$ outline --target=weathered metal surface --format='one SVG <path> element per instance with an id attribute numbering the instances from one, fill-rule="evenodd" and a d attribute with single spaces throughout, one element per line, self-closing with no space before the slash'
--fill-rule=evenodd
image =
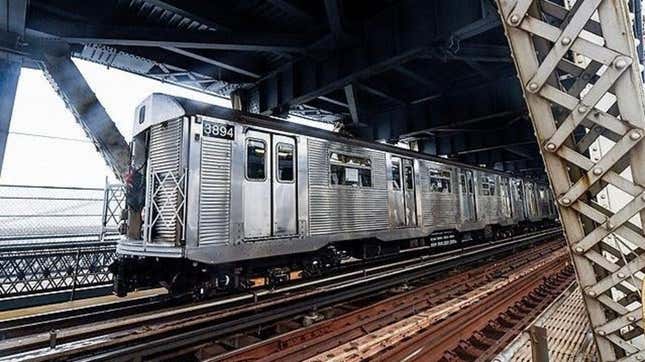
<path id="1" fill-rule="evenodd" d="M 580 290 L 575 283 L 559 296 L 553 304 L 548 308 L 534 321 L 532 325 L 545 328 L 548 345 L 548 358 L 552 361 L 597 361 L 591 330 Z M 507 346 L 504 351 L 493 358 L 494 362 L 507 362 L 511 361 L 522 362 L 532 362 L 532 343 L 528 328 Z"/>
<path id="2" fill-rule="evenodd" d="M 59 94 L 87 135 L 94 143 L 98 151 L 112 169 L 118 179 L 122 179 L 128 171 L 129 161 L 129 146 L 104 108 L 99 101 L 70 57 L 64 49 L 55 49 L 51 53 L 44 52 L 41 65 L 54 90 Z"/>
<path id="3" fill-rule="evenodd" d="M 639 293 L 645 239 L 642 226 L 645 203 L 645 145 L 642 141 L 644 135 L 645 115 L 642 86 L 630 15 L 625 1 L 617 0 L 577 1 L 569 10 L 548 1 L 514 0 L 497 0 L 504 26 L 553 190 L 558 199 L 560 213 L 601 359 L 607 361 L 622 358 L 645 359 L 645 344 L 641 337 L 642 310 L 634 295 Z M 629 200 L 622 208 L 610 210 L 596 202 L 596 195 L 611 184 L 628 194 Z M 600 158 L 589 159 L 588 147 L 601 134 L 612 141 L 610 149 Z M 576 136 L 575 131 L 582 128 L 583 132 Z M 622 173 L 630 165 L 631 172 Z"/>

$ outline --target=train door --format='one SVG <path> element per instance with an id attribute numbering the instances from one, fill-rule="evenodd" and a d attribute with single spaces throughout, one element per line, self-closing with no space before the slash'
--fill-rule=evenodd
<path id="1" fill-rule="evenodd" d="M 391 157 L 391 185 L 390 190 L 391 196 L 390 200 L 393 203 L 389 206 L 392 214 L 392 221 L 395 227 L 402 227 L 406 225 L 405 205 L 401 172 L 401 158 L 397 157 Z"/>
<path id="2" fill-rule="evenodd" d="M 502 213 L 503 217 L 508 218 L 513 218 L 513 206 L 511 194 L 510 182 L 508 177 L 500 177 L 500 195 L 502 206 Z"/>
<path id="3" fill-rule="evenodd" d="M 392 203 L 391 210 L 393 222 L 395 227 L 412 227 L 417 225 L 416 194 L 416 190 L 414 176 L 414 164 L 412 160 L 393 156 L 391 159 L 391 198 Z"/>
<path id="4" fill-rule="evenodd" d="M 294 138 L 281 135 L 273 135 L 273 168 L 274 172 L 273 185 L 273 227 L 272 231 L 274 236 L 285 235 L 292 235 L 297 233 L 296 218 L 297 214 L 296 201 L 296 166 L 295 168 L 296 144 Z"/>
<path id="5" fill-rule="evenodd" d="M 476 216 L 475 191 L 474 188 L 474 176 L 472 170 L 460 170 L 460 183 L 461 203 L 460 201 L 462 220 L 464 222 L 475 222 L 477 217 Z"/>
<path id="6" fill-rule="evenodd" d="M 405 220 L 406 226 L 417 226 L 416 198 L 414 174 L 414 164 L 413 160 L 407 159 L 402 159 L 403 167 L 403 173 L 404 187 L 403 187 L 405 211 Z"/>
<path id="7" fill-rule="evenodd" d="M 273 135 L 269 133 L 250 130 L 246 132 L 245 143 L 245 176 L 243 181 L 244 205 L 244 234 L 246 238 L 257 238 L 293 234 L 297 233 L 296 218 L 296 171 L 295 166 L 296 144 L 293 138 L 280 135 Z"/>

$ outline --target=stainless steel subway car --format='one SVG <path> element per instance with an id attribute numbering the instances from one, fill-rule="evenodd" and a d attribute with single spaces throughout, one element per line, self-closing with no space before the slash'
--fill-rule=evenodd
<path id="1" fill-rule="evenodd" d="M 429 246 L 442 235 L 450 234 L 453 240 L 474 241 L 498 235 L 509 235 L 527 228 L 535 228 L 556 218 L 552 195 L 546 185 L 386 145 L 345 138 L 337 134 L 257 115 L 252 115 L 168 95 L 153 94 L 136 109 L 128 190 L 129 218 L 126 226 L 127 234 L 118 244 L 119 259 L 114 266 L 116 291 L 121 295 L 138 285 L 158 283 L 178 290 L 198 286 L 200 291 L 248 284 L 252 275 L 267 273 L 273 282 L 291 278 L 295 269 L 311 274 L 338 265 L 342 256 L 368 257 L 396 251 L 406 247 Z"/>

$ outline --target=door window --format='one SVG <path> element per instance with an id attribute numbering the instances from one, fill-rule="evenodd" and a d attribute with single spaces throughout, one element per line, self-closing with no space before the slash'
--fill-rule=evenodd
<path id="1" fill-rule="evenodd" d="M 266 146 L 265 142 L 261 140 L 249 139 L 247 142 L 247 159 L 246 176 L 248 180 L 255 181 L 264 181 L 266 178 Z"/>
<path id="2" fill-rule="evenodd" d="M 413 176 L 413 171 L 411 166 L 406 166 L 405 169 L 405 176 L 406 190 L 412 190 L 414 189 Z"/>
<path id="3" fill-rule="evenodd" d="M 400 164 L 398 160 L 392 160 L 392 184 L 393 190 L 400 190 L 401 188 Z"/>
<path id="4" fill-rule="evenodd" d="M 293 145 L 283 143 L 279 143 L 276 150 L 277 156 L 277 178 L 279 182 L 290 182 L 294 181 L 294 149 Z"/>

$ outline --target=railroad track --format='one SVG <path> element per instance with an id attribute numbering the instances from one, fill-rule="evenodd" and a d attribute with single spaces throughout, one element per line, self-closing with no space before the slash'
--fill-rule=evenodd
<path id="1" fill-rule="evenodd" d="M 489 321 L 497 309 L 506 302 L 515 300 L 545 274 L 566 264 L 567 256 L 560 244 L 552 243 L 511 256 L 494 263 L 487 264 L 413 289 L 309 327 L 288 333 L 230 352 L 214 356 L 208 361 L 281 361 L 285 360 L 344 361 L 377 358 L 381 360 L 405 360 L 425 349 L 435 351 L 430 360 L 439 360 L 451 341 L 450 337 L 457 338 L 456 342 L 473 328 L 478 327 L 473 321 Z M 432 343 L 422 338 L 417 342 L 414 333 L 424 329 L 423 336 L 432 336 Z M 492 293 L 502 296 L 497 305 L 486 298 Z M 572 269 L 566 268 L 569 283 L 573 277 Z M 203 351 L 199 358 L 209 357 Z M 560 285 L 566 281 L 560 277 Z M 212 347 L 208 350 L 222 351 Z M 537 308 L 531 312 L 539 313 Z"/>
<path id="2" fill-rule="evenodd" d="M 100 301 L 100 305 L 74 305 L 62 304 L 48 308 L 39 308 L 39 313 L 23 315 L 20 311 L 4 312 L 0 327 L 0 340 L 47 332 L 53 329 L 66 328 L 89 323 L 95 323 L 112 319 L 145 312 L 155 312 L 190 304 L 190 296 L 169 296 L 165 292 L 145 298 L 137 298 L 133 300 L 127 300 L 119 299 L 108 302 Z M 367 260 L 344 263 L 339 269 L 317 282 L 309 283 L 314 279 L 297 281 L 290 284 L 296 286 L 303 283 L 307 285 L 324 285 L 326 281 L 338 281 L 343 277 L 356 277 L 356 271 L 361 273 L 379 270 L 380 265 L 385 268 L 400 267 L 418 262 L 417 257 L 427 257 L 429 253 L 433 253 L 433 257 L 447 256 L 465 251 L 475 250 L 481 245 L 477 245 L 441 253 L 435 248 L 425 247 L 408 250 L 396 255 Z M 560 229 L 555 229 L 540 231 L 525 235 L 523 238 L 550 235 Z M 231 298 L 232 292 L 219 295 L 215 300 L 224 301 Z M 519 238 L 510 238 L 487 243 L 489 245 L 508 242 Z M 260 293 L 260 297 L 266 293 L 259 289 L 254 292 Z M 340 276 L 337 278 L 326 278 L 332 275 Z M 233 298 L 232 302 L 237 303 Z"/>
<path id="3" fill-rule="evenodd" d="M 35 360 L 82 358 L 92 360 L 111 359 L 129 357 L 153 358 L 175 351 L 179 351 L 224 336 L 311 311 L 313 305 L 321 308 L 353 299 L 371 296 L 413 280 L 439 274 L 455 267 L 482 261 L 534 243 L 559 236 L 559 230 L 550 230 L 523 237 L 466 248 L 456 251 L 443 253 L 432 258 L 424 257 L 377 266 L 327 278 L 269 290 L 263 290 L 222 299 L 150 313 L 139 314 L 116 320 L 61 329 L 54 335 L 41 333 L 0 341 L 0 355 Z"/>

